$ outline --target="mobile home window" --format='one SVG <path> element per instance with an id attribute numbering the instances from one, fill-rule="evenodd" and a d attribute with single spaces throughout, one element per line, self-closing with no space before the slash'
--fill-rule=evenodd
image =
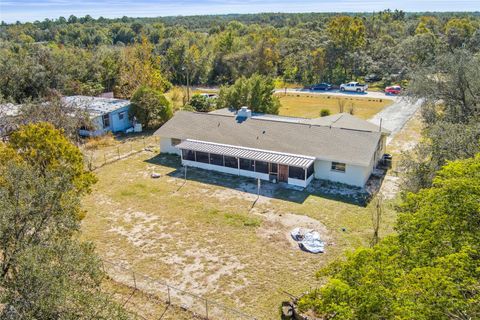
<path id="1" fill-rule="evenodd" d="M 223 160 L 223 155 L 215 154 L 210 154 L 210 164 L 215 165 L 222 166 L 224 165 Z"/>
<path id="2" fill-rule="evenodd" d="M 125 116 L 125 112 L 120 112 L 118 115 L 119 120 L 123 120 Z"/>
<path id="3" fill-rule="evenodd" d="M 195 152 L 191 150 L 182 150 L 182 156 L 184 160 L 195 161 Z"/>
<path id="4" fill-rule="evenodd" d="M 205 163 L 209 163 L 209 154 L 204 152 L 201 152 L 197 151 L 196 154 L 196 161 L 198 162 Z"/>
<path id="5" fill-rule="evenodd" d="M 240 169 L 244 170 L 253 171 L 255 170 L 254 165 L 254 161 L 249 159 L 240 158 Z"/>
<path id="6" fill-rule="evenodd" d="M 269 173 L 269 169 L 268 162 L 259 161 L 255 161 L 255 171 L 261 173 Z"/>
<path id="7" fill-rule="evenodd" d="M 289 178 L 297 179 L 301 180 L 305 180 L 305 169 L 301 168 L 302 167 L 289 166 Z"/>
<path id="8" fill-rule="evenodd" d="M 224 159 L 225 167 L 236 168 L 238 168 L 238 158 L 234 157 L 226 156 L 224 156 Z"/>
<path id="9" fill-rule="evenodd" d="M 104 114 L 102 117 L 103 124 L 104 128 L 110 127 L 109 114 Z"/>
<path id="10" fill-rule="evenodd" d="M 334 171 L 341 172 L 345 172 L 346 168 L 346 164 L 345 163 L 333 162 L 332 163 L 331 170 Z"/>

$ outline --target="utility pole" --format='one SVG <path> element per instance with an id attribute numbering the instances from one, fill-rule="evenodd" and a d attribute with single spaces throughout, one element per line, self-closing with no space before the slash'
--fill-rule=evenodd
<path id="1" fill-rule="evenodd" d="M 186 81 L 187 91 L 187 98 L 186 102 L 188 103 L 190 99 L 190 88 L 189 90 L 190 85 L 189 68 L 188 66 L 184 66 L 183 68 L 182 66 L 182 70 L 186 71 L 186 77 L 187 83 Z"/>

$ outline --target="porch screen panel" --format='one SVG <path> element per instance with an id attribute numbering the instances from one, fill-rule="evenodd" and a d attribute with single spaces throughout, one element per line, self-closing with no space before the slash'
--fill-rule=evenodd
<path id="1" fill-rule="evenodd" d="M 301 168 L 302 167 L 289 166 L 289 178 L 303 180 L 305 180 L 305 169 Z"/>
<path id="2" fill-rule="evenodd" d="M 191 150 L 187 150 L 183 149 L 182 152 L 182 156 L 184 160 L 195 161 L 195 152 Z"/>
<path id="3" fill-rule="evenodd" d="M 269 166 L 268 162 L 259 161 L 255 161 L 255 171 L 261 173 L 269 173 Z"/>
<path id="4" fill-rule="evenodd" d="M 254 162 L 253 160 L 248 159 L 240 158 L 240 169 L 250 171 L 255 171 Z"/>
<path id="5" fill-rule="evenodd" d="M 196 154 L 196 161 L 198 162 L 205 163 L 209 163 L 209 154 L 204 152 L 201 152 L 197 151 Z"/>
<path id="6" fill-rule="evenodd" d="M 238 168 L 238 159 L 236 157 L 224 156 L 225 166 L 226 167 L 234 168 Z"/>
<path id="7" fill-rule="evenodd" d="M 215 154 L 210 154 L 210 164 L 214 165 L 223 166 L 224 166 L 223 159 L 223 155 Z"/>
<path id="8" fill-rule="evenodd" d="M 307 169 L 307 178 L 309 178 L 314 172 L 314 164 L 312 163 Z"/>

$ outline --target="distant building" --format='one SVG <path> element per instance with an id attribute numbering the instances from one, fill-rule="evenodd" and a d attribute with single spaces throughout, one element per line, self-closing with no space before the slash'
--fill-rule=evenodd
<path id="1" fill-rule="evenodd" d="M 99 136 L 104 134 L 107 132 L 124 132 L 128 129 L 133 127 L 133 123 L 129 115 L 130 101 L 121 99 L 99 97 L 81 96 L 70 96 L 64 97 L 64 101 L 71 107 L 85 111 L 90 116 L 91 125 L 80 128 L 79 133 L 82 136 Z"/>
<path id="2" fill-rule="evenodd" d="M 313 178 L 329 180 L 356 186 L 363 187 L 385 152 L 386 138 L 390 132 L 369 122 L 344 113 L 315 119 L 295 118 L 253 113 L 245 107 L 236 112 L 223 109 L 208 113 L 201 113 L 181 111 L 154 133 L 160 137 L 160 153 L 172 153 L 180 155 L 183 165 L 266 180 L 273 180 L 303 187 L 307 186 Z"/>

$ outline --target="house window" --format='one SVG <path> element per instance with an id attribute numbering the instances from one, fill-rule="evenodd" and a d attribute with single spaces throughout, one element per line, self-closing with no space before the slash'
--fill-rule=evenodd
<path id="1" fill-rule="evenodd" d="M 210 154 L 210 164 L 214 165 L 223 166 L 224 166 L 223 159 L 223 155 L 215 154 Z"/>
<path id="2" fill-rule="evenodd" d="M 307 169 L 307 178 L 309 178 L 314 172 L 314 164 L 312 163 Z"/>
<path id="3" fill-rule="evenodd" d="M 240 169 L 250 171 L 254 171 L 255 169 L 254 165 L 254 161 L 249 159 L 240 158 Z"/>
<path id="4" fill-rule="evenodd" d="M 341 172 L 345 172 L 346 170 L 346 165 L 345 163 L 333 162 L 332 161 L 331 169 L 332 171 Z"/>
<path id="5" fill-rule="evenodd" d="M 123 120 L 125 116 L 125 112 L 120 112 L 118 115 L 119 120 Z"/>
<path id="6" fill-rule="evenodd" d="M 269 167 L 268 162 L 259 161 L 255 161 L 255 171 L 261 173 L 269 173 Z"/>
<path id="7" fill-rule="evenodd" d="M 171 138 L 171 145 L 174 146 L 175 146 L 181 143 L 181 139 Z"/>
<path id="8" fill-rule="evenodd" d="M 196 154 L 196 161 L 198 162 L 205 163 L 209 163 L 209 154 L 204 152 L 201 152 L 197 151 Z"/>
<path id="9" fill-rule="evenodd" d="M 195 152 L 191 150 L 182 150 L 182 157 L 184 160 L 195 161 Z"/>
<path id="10" fill-rule="evenodd" d="M 105 114 L 102 116 L 103 126 L 105 128 L 111 127 L 110 126 L 109 114 Z"/>
<path id="11" fill-rule="evenodd" d="M 297 179 L 301 180 L 305 180 L 305 169 L 300 167 L 290 166 L 289 167 L 289 178 Z"/>
<path id="12" fill-rule="evenodd" d="M 238 168 L 238 158 L 234 157 L 226 156 L 224 156 L 224 159 L 225 167 L 236 168 Z"/>

